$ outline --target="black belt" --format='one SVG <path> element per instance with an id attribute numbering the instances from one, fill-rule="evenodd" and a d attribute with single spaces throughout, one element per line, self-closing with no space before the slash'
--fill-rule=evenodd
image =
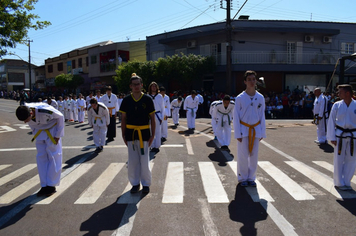
<path id="1" fill-rule="evenodd" d="M 338 129 L 342 131 L 343 132 L 339 135 L 341 136 L 337 136 L 335 137 L 339 138 L 338 151 L 338 155 L 342 154 L 341 153 L 342 143 L 342 139 L 348 138 L 349 137 L 351 138 L 350 149 L 351 156 L 353 156 L 354 147 L 354 143 L 353 140 L 356 139 L 353 134 L 353 132 L 356 132 L 356 128 L 354 129 L 346 129 L 336 125 L 336 129 Z M 350 133 L 350 136 L 348 136 L 344 137 L 343 134 L 345 133 Z"/>

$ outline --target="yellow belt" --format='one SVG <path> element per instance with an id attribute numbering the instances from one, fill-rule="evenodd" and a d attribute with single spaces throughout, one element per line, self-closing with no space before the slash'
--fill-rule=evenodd
<path id="1" fill-rule="evenodd" d="M 148 129 L 149 129 L 149 125 L 140 125 L 142 126 L 136 125 L 126 125 L 126 128 L 131 129 L 133 129 L 133 135 L 132 139 L 134 142 L 134 135 L 136 130 L 138 133 L 139 141 L 140 143 L 141 155 L 144 155 L 144 147 L 143 143 L 142 134 L 141 130 Z M 134 146 L 133 144 L 133 148 L 134 150 Z"/>
<path id="2" fill-rule="evenodd" d="M 101 118 L 102 117 L 95 117 L 94 124 L 96 124 L 96 120 L 99 119 L 100 119 L 101 123 L 103 123 L 103 122 Z"/>
<path id="3" fill-rule="evenodd" d="M 47 129 L 42 129 L 38 130 L 34 137 L 32 138 L 31 142 L 33 142 L 39 135 L 42 131 L 45 131 L 50 139 L 53 143 L 54 144 L 56 145 L 56 142 L 53 137 L 49 131 L 49 129 L 53 128 L 56 124 L 57 126 L 57 124 L 56 122 L 53 126 Z"/>
<path id="4" fill-rule="evenodd" d="M 256 133 L 254 127 L 255 127 L 260 124 L 260 121 L 253 125 L 250 125 L 242 121 L 240 121 L 241 124 L 249 128 L 249 143 L 248 141 L 249 147 L 249 151 L 251 154 L 254 144 L 255 137 Z M 252 136 L 251 134 L 252 132 Z"/>
<path id="5" fill-rule="evenodd" d="M 112 116 L 112 110 L 116 108 L 114 107 L 109 107 L 111 108 L 108 107 L 110 115 L 111 118 Z"/>
<path id="6" fill-rule="evenodd" d="M 85 106 L 78 106 L 82 109 L 80 110 L 83 111 L 84 107 Z"/>

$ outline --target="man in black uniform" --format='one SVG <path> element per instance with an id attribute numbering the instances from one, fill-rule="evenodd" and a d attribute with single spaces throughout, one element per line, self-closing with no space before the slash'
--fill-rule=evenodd
<path id="1" fill-rule="evenodd" d="M 122 115 L 121 127 L 123 139 L 128 148 L 128 177 L 132 186 L 131 193 L 137 193 L 140 188 L 140 181 L 143 187 L 142 192 L 144 194 L 149 193 L 149 187 L 151 184 L 151 172 L 149 164 L 149 147 L 152 143 L 155 135 L 155 111 L 152 99 L 141 91 L 143 86 L 142 79 L 134 73 L 133 74 L 130 81 L 131 94 L 124 98 L 120 107 L 120 111 Z"/>

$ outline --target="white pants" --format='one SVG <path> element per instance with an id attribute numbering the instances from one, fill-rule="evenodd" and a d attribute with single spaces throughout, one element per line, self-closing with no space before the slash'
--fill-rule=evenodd
<path id="1" fill-rule="evenodd" d="M 239 182 L 248 181 L 253 181 L 257 178 L 256 177 L 258 158 L 259 138 L 255 138 L 254 143 L 254 145 L 251 153 L 249 153 L 248 142 L 248 137 L 243 137 L 241 142 L 237 141 L 237 166 L 238 180 Z"/>
<path id="2" fill-rule="evenodd" d="M 179 124 L 179 109 L 176 109 L 172 110 L 172 119 L 174 124 Z"/>
<path id="3" fill-rule="evenodd" d="M 216 129 L 215 127 L 216 132 L 215 135 L 216 135 L 219 142 L 221 146 L 229 146 L 231 141 L 231 127 L 226 121 L 225 123 L 224 121 L 223 126 L 222 128 L 221 125 L 216 125 Z"/>
<path id="4" fill-rule="evenodd" d="M 161 130 L 161 137 L 167 138 L 168 136 L 168 116 L 166 120 L 163 119 L 162 121 Z"/>
<path id="5" fill-rule="evenodd" d="M 323 119 L 319 120 L 319 124 L 317 126 L 317 140 L 322 143 L 326 142 L 327 141 L 326 136 L 326 128 L 325 124 L 327 124 L 327 119 L 326 121 L 323 117 Z"/>
<path id="6" fill-rule="evenodd" d="M 76 109 L 72 111 L 74 121 L 78 121 L 78 110 Z"/>
<path id="7" fill-rule="evenodd" d="M 94 125 L 93 128 L 93 137 L 94 143 L 96 147 L 103 146 L 105 145 L 105 141 L 107 132 L 107 126 L 103 125 L 103 126 Z"/>
<path id="8" fill-rule="evenodd" d="M 84 109 L 83 111 L 79 111 L 78 114 L 78 121 L 80 122 L 84 122 L 85 113 Z"/>
<path id="9" fill-rule="evenodd" d="M 140 183 L 144 186 L 150 186 L 151 184 L 151 179 L 152 177 L 149 162 L 149 157 L 148 142 L 146 141 L 143 142 L 144 146 L 144 154 L 142 155 L 140 148 L 140 144 L 139 140 L 134 140 L 136 141 L 129 141 L 127 142 L 128 148 L 128 179 L 132 186 L 139 185 Z"/>
<path id="10" fill-rule="evenodd" d="M 73 121 L 73 112 L 70 110 L 66 111 L 69 113 L 67 113 L 68 115 L 68 119 L 69 121 Z"/>
<path id="11" fill-rule="evenodd" d="M 155 136 L 153 141 L 151 145 L 152 148 L 160 148 L 161 144 L 161 125 L 159 119 L 158 120 L 157 115 L 155 115 L 155 121 L 156 125 L 155 132 Z"/>
<path id="12" fill-rule="evenodd" d="M 57 145 L 53 144 L 53 142 L 49 138 L 46 140 L 36 140 L 36 144 L 37 154 L 36 158 L 41 187 L 51 186 L 53 187 L 59 185 L 62 168 L 62 143 L 60 138 Z"/>
<path id="13" fill-rule="evenodd" d="M 356 153 L 355 147 L 354 149 L 354 152 L 352 157 L 350 151 L 351 138 L 346 138 L 342 140 L 342 142 L 341 155 L 338 155 L 338 149 L 339 139 L 337 140 L 337 144 L 334 148 L 334 185 L 337 186 L 351 186 L 351 180 L 355 172 L 356 166 Z M 354 148 L 355 146 L 356 148 L 356 141 L 352 140 L 354 142 Z"/>
<path id="14" fill-rule="evenodd" d="M 187 124 L 188 128 L 195 128 L 195 126 L 196 112 L 195 108 L 192 115 L 192 110 L 190 109 L 188 109 L 186 113 L 187 120 Z"/>
<path id="15" fill-rule="evenodd" d="M 212 129 L 215 136 L 217 136 L 216 131 L 217 124 L 217 120 L 213 118 L 211 120 Z"/>

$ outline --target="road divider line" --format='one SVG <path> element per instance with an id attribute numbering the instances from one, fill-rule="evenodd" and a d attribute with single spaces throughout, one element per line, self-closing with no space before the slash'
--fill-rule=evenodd
<path id="1" fill-rule="evenodd" d="M 40 183 L 38 174 L 30 179 L 24 182 L 20 185 L 6 193 L 0 197 L 0 204 L 8 204 L 10 203 L 19 197 L 26 192 Z"/>
<path id="2" fill-rule="evenodd" d="M 0 186 L 1 186 L 20 176 L 21 175 L 25 174 L 26 172 L 30 171 L 36 167 L 38 165 L 34 164 L 29 164 L 25 166 L 5 176 L 1 178 L 0 179 Z"/>
<path id="3" fill-rule="evenodd" d="M 3 165 L 0 165 L 0 171 L 9 167 L 13 165 L 11 164 L 7 164 Z"/>
<path id="4" fill-rule="evenodd" d="M 314 163 L 333 173 L 334 169 L 334 166 L 331 164 L 327 162 L 323 161 L 313 161 L 313 163 Z M 352 182 L 356 184 L 356 179 L 355 175 L 354 175 L 351 181 Z"/>

